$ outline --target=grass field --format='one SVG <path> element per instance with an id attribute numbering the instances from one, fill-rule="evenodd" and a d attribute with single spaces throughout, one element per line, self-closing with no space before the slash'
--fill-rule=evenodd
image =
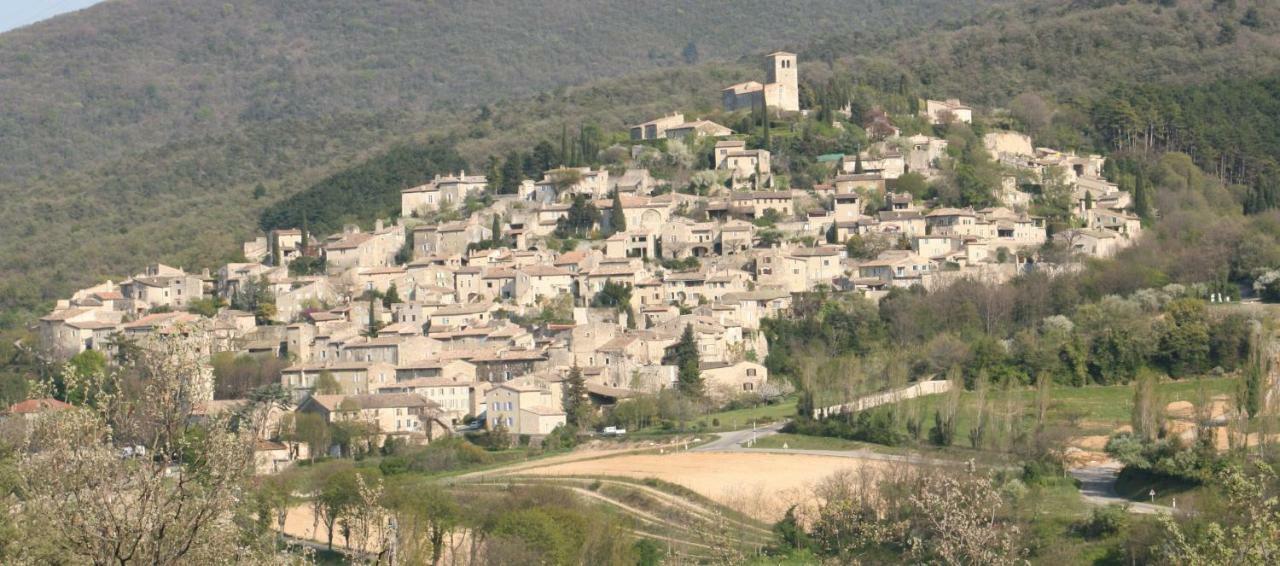
<path id="1" fill-rule="evenodd" d="M 1056 387 L 1051 390 L 1047 420 L 1051 424 L 1072 426 L 1079 429 L 1080 435 L 1107 435 L 1129 423 L 1133 404 L 1133 389 L 1131 385 L 1116 386 Z M 1197 380 L 1165 381 L 1156 386 L 1161 406 L 1174 401 L 1196 402 L 1201 396 L 1231 395 L 1235 391 L 1237 380 L 1233 378 L 1204 378 Z M 988 405 L 997 413 L 1003 413 L 1009 406 L 1033 419 L 1035 413 L 1036 391 L 1028 388 L 1009 392 L 994 391 L 988 394 Z M 976 419 L 976 392 L 965 391 L 960 393 L 957 420 L 957 439 L 966 439 L 969 431 Z M 913 404 L 926 415 L 926 426 L 932 426 L 932 415 L 945 401 L 945 394 L 937 394 L 902 402 L 900 406 L 909 407 Z M 1012 395 L 1012 406 L 1008 403 Z"/>

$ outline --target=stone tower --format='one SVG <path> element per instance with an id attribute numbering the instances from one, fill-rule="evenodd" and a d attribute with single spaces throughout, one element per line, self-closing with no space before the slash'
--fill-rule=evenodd
<path id="1" fill-rule="evenodd" d="M 767 83 L 764 90 L 766 104 L 784 111 L 795 112 L 799 111 L 798 94 L 798 79 L 797 56 L 792 53 L 779 51 L 768 55 Z"/>

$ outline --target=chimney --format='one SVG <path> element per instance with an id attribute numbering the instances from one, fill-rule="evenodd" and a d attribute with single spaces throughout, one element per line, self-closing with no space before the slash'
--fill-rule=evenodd
<path id="1" fill-rule="evenodd" d="M 384 225 L 383 220 L 379 218 L 375 220 L 375 232 L 380 232 L 384 229 Z"/>

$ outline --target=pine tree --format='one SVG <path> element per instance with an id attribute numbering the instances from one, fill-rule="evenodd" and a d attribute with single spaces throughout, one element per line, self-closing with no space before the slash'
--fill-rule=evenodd
<path id="1" fill-rule="evenodd" d="M 700 363 L 697 345 L 692 325 L 688 323 L 680 339 L 668 352 L 663 361 L 667 365 L 675 365 L 678 369 L 678 388 L 681 393 L 691 397 L 702 397 L 704 393 L 704 385 L 700 370 Z"/>
<path id="2" fill-rule="evenodd" d="M 695 42 L 691 40 L 687 44 L 682 51 L 682 56 L 686 64 L 696 64 L 699 60 L 699 54 L 697 46 Z"/>
<path id="3" fill-rule="evenodd" d="M 564 391 L 563 408 L 566 414 L 567 422 L 575 427 L 582 428 L 589 426 L 590 412 L 590 401 L 588 396 L 584 377 L 581 370 L 575 363 L 571 369 L 567 377 Z"/>
<path id="4" fill-rule="evenodd" d="M 610 224 L 614 233 L 622 232 L 627 230 L 625 214 L 623 209 L 621 195 L 615 190 L 613 197 L 610 213 Z"/>

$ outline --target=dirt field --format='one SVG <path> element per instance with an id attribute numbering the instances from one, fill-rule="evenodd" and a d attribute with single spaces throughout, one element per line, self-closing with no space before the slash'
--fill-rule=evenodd
<path id="1" fill-rule="evenodd" d="M 806 502 L 811 496 L 813 484 L 839 470 L 870 466 L 883 467 L 890 464 L 848 458 L 784 454 L 676 452 L 663 455 L 625 455 L 609 458 L 563 463 L 524 469 L 518 472 L 523 475 L 566 476 L 619 476 L 637 478 L 655 478 L 687 487 L 709 498 L 767 522 L 777 521 L 791 504 Z"/>

